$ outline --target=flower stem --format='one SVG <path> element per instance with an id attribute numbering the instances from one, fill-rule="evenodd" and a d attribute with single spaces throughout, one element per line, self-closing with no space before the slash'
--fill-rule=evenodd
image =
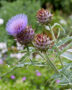
<path id="1" fill-rule="evenodd" d="M 17 69 L 18 63 L 19 62 L 23 61 L 28 54 L 25 54 L 22 58 L 15 63 L 16 64 L 15 67 L 11 68 L 10 71 L 7 72 L 3 74 L 0 78 L 2 78 L 8 74 L 16 69 Z"/>
<path id="2" fill-rule="evenodd" d="M 52 33 L 52 37 L 54 41 L 55 42 L 56 42 L 56 38 L 52 29 L 50 27 L 51 35 Z"/>
<path id="3" fill-rule="evenodd" d="M 59 72 L 56 67 L 51 61 L 48 56 L 47 53 L 45 53 L 46 59 L 41 53 L 40 51 L 39 54 L 43 59 L 47 60 L 48 63 L 51 67 L 56 73 L 60 73 Z"/>
<path id="4" fill-rule="evenodd" d="M 64 66 L 62 62 L 62 60 L 60 56 L 61 55 L 58 55 L 60 62 L 62 66 L 63 68 Z M 57 52 L 59 53 L 59 49 L 56 47 Z"/>
<path id="5" fill-rule="evenodd" d="M 27 46 L 26 46 L 28 54 L 29 52 L 29 47 Z"/>
<path id="6" fill-rule="evenodd" d="M 57 73 L 59 73 L 59 72 L 56 67 L 49 58 L 46 52 L 46 59 L 49 64 L 53 70 Z"/>
<path id="7" fill-rule="evenodd" d="M 57 41 L 54 34 L 53 30 L 52 30 L 50 26 L 50 30 L 54 41 L 55 45 Z M 60 63 L 61 63 L 62 67 L 64 67 L 61 59 L 60 55 L 58 55 Z M 56 45 L 56 49 L 59 54 L 59 50 Z"/>
<path id="8" fill-rule="evenodd" d="M 61 74 L 65 77 L 68 82 L 69 85 L 72 85 L 72 84 L 66 75 L 62 72 Z"/>

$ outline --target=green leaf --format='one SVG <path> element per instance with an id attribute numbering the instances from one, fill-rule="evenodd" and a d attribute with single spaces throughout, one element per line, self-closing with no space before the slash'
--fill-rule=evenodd
<path id="1" fill-rule="evenodd" d="M 67 37 L 62 39 L 61 41 L 60 39 L 56 45 L 58 47 L 62 46 L 60 45 L 64 45 L 64 44 L 69 42 L 72 41 L 72 37 L 67 36 Z"/>
<path id="2" fill-rule="evenodd" d="M 63 57 L 67 59 L 72 61 L 72 49 L 68 49 L 67 51 L 62 54 L 61 53 L 61 57 Z"/>

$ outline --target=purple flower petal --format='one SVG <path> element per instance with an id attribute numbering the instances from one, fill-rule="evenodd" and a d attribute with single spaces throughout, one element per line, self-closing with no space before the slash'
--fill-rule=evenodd
<path id="1" fill-rule="evenodd" d="M 15 16 L 10 19 L 7 24 L 6 27 L 7 32 L 11 35 L 15 36 L 22 31 L 25 30 L 26 26 L 27 26 L 28 22 L 27 16 L 24 14 L 19 14 Z"/>
<path id="2" fill-rule="evenodd" d="M 11 75 L 11 79 L 15 79 L 15 76 L 13 75 Z"/>
<path id="3" fill-rule="evenodd" d="M 59 78 L 57 81 L 56 79 L 56 83 L 60 83 L 60 82 Z"/>
<path id="4" fill-rule="evenodd" d="M 26 79 L 26 77 L 23 77 L 22 80 L 25 81 Z"/>
<path id="5" fill-rule="evenodd" d="M 37 70 L 36 69 L 36 74 L 37 76 L 41 76 L 41 73 Z"/>

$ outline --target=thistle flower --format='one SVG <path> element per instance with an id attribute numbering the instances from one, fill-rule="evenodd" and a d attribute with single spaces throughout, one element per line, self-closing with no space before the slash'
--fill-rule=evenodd
<path id="1" fill-rule="evenodd" d="M 25 30 L 26 27 L 28 22 L 27 17 L 25 14 L 19 14 L 11 18 L 8 22 L 6 26 L 6 29 L 9 34 L 13 36 L 15 36 L 24 30 Z"/>
<path id="2" fill-rule="evenodd" d="M 45 24 L 49 23 L 50 22 L 52 18 L 52 14 L 47 10 L 43 9 L 40 9 L 37 13 L 37 19 L 40 23 Z"/>
<path id="3" fill-rule="evenodd" d="M 26 45 L 30 43 L 31 43 L 32 39 L 33 41 L 34 35 L 34 31 L 31 26 L 27 26 L 25 30 L 18 34 L 17 35 L 16 37 L 18 42 L 22 44 Z"/>
<path id="4" fill-rule="evenodd" d="M 46 50 L 49 46 L 51 43 L 51 42 L 47 36 L 48 35 L 43 34 L 45 35 L 41 34 L 37 34 L 35 38 L 34 46 L 41 50 Z"/>

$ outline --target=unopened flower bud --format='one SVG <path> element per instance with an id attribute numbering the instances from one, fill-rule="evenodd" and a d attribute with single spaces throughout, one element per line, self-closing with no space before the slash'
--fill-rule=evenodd
<path id="1" fill-rule="evenodd" d="M 47 36 L 48 35 L 43 34 L 45 35 L 41 34 L 37 34 L 35 38 L 34 46 L 39 49 L 41 50 L 45 50 L 48 49 L 48 48 L 51 43 L 51 42 Z"/>
<path id="2" fill-rule="evenodd" d="M 41 24 L 46 24 L 50 22 L 52 18 L 52 14 L 47 10 L 43 9 L 40 9 L 37 13 L 37 18 L 38 22 L 43 23 Z"/>
<path id="3" fill-rule="evenodd" d="M 26 45 L 32 42 L 32 41 L 34 37 L 34 31 L 31 26 L 27 26 L 25 30 L 18 34 L 17 34 L 16 38 L 19 43 Z"/>

